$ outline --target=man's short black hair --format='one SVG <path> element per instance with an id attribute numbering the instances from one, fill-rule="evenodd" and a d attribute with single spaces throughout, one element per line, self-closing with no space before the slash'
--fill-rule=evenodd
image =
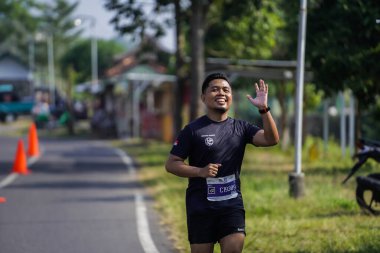
<path id="1" fill-rule="evenodd" d="M 230 85 L 230 82 L 225 74 L 220 72 L 215 72 L 217 73 L 212 73 L 207 76 L 204 81 L 202 85 L 202 94 L 206 93 L 205 92 L 205 91 L 209 85 L 209 84 L 212 80 L 219 79 L 223 79 L 227 81 Z"/>

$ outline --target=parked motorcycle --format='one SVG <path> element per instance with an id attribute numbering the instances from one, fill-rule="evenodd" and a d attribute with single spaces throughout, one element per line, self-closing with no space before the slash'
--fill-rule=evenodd
<path id="1" fill-rule="evenodd" d="M 361 209 L 374 215 L 380 215 L 380 173 L 373 173 L 366 176 L 358 176 L 356 179 L 357 183 L 356 194 L 356 200 Z M 376 162 L 380 163 L 380 142 L 365 140 L 361 139 L 358 143 L 358 151 L 354 157 L 358 159 L 358 160 L 354 165 L 348 175 L 343 181 L 342 184 L 345 184 L 349 179 L 353 175 L 357 172 L 362 165 L 366 163 L 369 158 L 373 158 Z"/>

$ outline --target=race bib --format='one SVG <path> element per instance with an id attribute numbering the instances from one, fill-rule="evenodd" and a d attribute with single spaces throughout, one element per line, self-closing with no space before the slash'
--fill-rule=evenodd
<path id="1" fill-rule="evenodd" d="M 207 199 L 210 201 L 221 201 L 230 199 L 235 198 L 238 196 L 236 184 L 236 179 L 234 174 L 225 177 L 213 178 L 207 178 Z"/>

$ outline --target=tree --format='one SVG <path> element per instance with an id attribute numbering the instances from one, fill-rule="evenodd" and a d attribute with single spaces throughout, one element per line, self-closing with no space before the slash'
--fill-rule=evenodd
<path id="1" fill-rule="evenodd" d="M 1 38 L 5 38 L 1 45 L 2 51 L 9 51 L 21 58 L 25 62 L 36 63 L 38 73 L 42 80 L 47 76 L 42 69 L 47 65 L 47 51 L 46 40 L 49 35 L 53 36 L 54 46 L 54 60 L 56 64 L 58 60 L 70 45 L 81 32 L 74 29 L 74 25 L 72 15 L 79 2 L 78 1 L 70 2 L 67 0 L 42 1 L 32 0 L 16 0 L 14 1 L 0 1 L 0 34 Z M 32 45 L 35 50 L 31 50 Z"/>
<path id="2" fill-rule="evenodd" d="M 204 60 L 205 56 L 212 57 L 223 57 L 235 59 L 255 59 L 269 58 L 272 54 L 273 49 L 275 45 L 275 37 L 276 31 L 282 24 L 281 18 L 278 15 L 277 3 L 272 1 L 257 1 L 245 0 L 237 2 L 231 1 L 213 0 L 215 1 L 192 1 L 191 10 L 191 54 L 192 64 L 191 69 L 192 95 L 191 114 L 190 119 L 194 119 L 201 114 L 200 87 L 204 78 L 205 66 Z"/>
<path id="3" fill-rule="evenodd" d="M 379 18 L 380 8 L 378 1 L 374 0 L 360 0 L 356 1 L 342 0 L 320 0 L 311 5 L 308 18 L 308 25 L 307 56 L 312 66 L 316 84 L 327 93 L 330 94 L 347 89 L 351 89 L 359 103 L 360 108 L 375 103 L 376 98 L 380 93 L 380 66 L 378 63 L 380 52 L 380 26 L 376 24 L 375 19 Z"/>
<path id="4" fill-rule="evenodd" d="M 182 99 L 184 94 L 185 84 L 188 75 L 185 62 L 185 54 L 186 50 L 184 30 L 186 30 L 185 16 L 183 10 L 181 6 L 180 0 L 174 0 L 175 10 L 175 21 L 176 37 L 175 42 L 176 46 L 175 57 L 175 65 L 176 69 L 175 72 L 177 79 L 174 91 L 175 96 L 174 107 L 174 139 L 182 128 L 183 121 L 182 117 L 183 103 Z"/>
<path id="5" fill-rule="evenodd" d="M 284 21 L 281 16 L 281 12 L 278 7 L 278 1 L 258 1 L 244 0 L 237 3 L 234 1 L 226 1 L 216 1 L 211 7 L 208 15 L 207 32 L 205 40 L 206 46 L 206 55 L 210 57 L 214 57 L 238 59 L 270 59 L 273 55 L 274 49 L 277 44 L 276 37 L 278 30 L 284 26 Z"/>
<path id="6" fill-rule="evenodd" d="M 23 1 L 17 0 L 19 1 L 0 1 L 0 39 L 1 37 L 0 51 L 3 52 L 8 51 L 16 55 L 22 60 L 26 63 L 28 60 L 28 45 L 33 37 L 33 33 L 37 26 L 37 19 L 30 13 L 34 12 L 38 12 L 38 10 L 42 8 L 36 1 L 32 0 L 27 0 Z"/>
<path id="7" fill-rule="evenodd" d="M 91 79 L 91 61 L 90 40 L 81 40 L 77 41 L 71 48 L 70 47 L 60 60 L 62 72 L 66 72 L 69 67 L 71 67 L 73 71 L 78 72 L 74 79 L 74 83 L 82 83 L 87 81 Z M 115 41 L 109 40 L 98 40 L 98 68 L 100 77 L 104 76 L 104 71 L 112 65 L 113 61 L 113 57 L 117 54 L 123 52 L 123 47 Z"/>
<path id="8" fill-rule="evenodd" d="M 360 109 L 376 101 L 380 93 L 380 67 L 377 63 L 380 51 L 380 26 L 376 25 L 375 21 L 380 11 L 380 6 L 377 1 L 373 0 L 366 1 L 362 0 L 357 1 L 339 0 L 310 0 L 308 4 L 306 55 L 305 59 L 313 74 L 313 82 L 317 88 L 323 90 L 327 97 L 346 89 L 351 89 L 359 104 L 357 115 L 361 116 Z M 276 54 L 282 58 L 295 59 L 297 46 L 297 28 L 299 5 L 298 1 L 281 1 L 281 7 L 284 11 L 286 25 L 281 32 L 284 36 L 279 36 L 282 40 Z M 360 125 L 360 117 L 358 117 L 358 125 Z"/>
<path id="9" fill-rule="evenodd" d="M 154 10 L 159 12 L 161 9 L 167 10 L 170 5 L 174 2 L 176 13 L 176 25 L 182 30 L 177 30 L 177 37 L 176 42 L 181 41 L 181 36 L 185 36 L 187 41 L 191 42 L 190 50 L 191 64 L 190 74 L 191 88 L 191 98 L 190 121 L 201 114 L 200 90 L 201 82 L 203 81 L 205 69 L 204 65 L 205 51 L 205 44 L 207 54 L 219 57 L 223 56 L 239 58 L 243 56 L 250 57 L 254 55 L 257 57 L 270 57 L 270 52 L 274 45 L 274 32 L 280 24 L 280 19 L 276 18 L 276 5 L 266 1 L 229 1 L 214 0 L 182 2 L 178 0 L 174 1 L 167 0 L 155 1 Z M 140 34 L 148 29 L 156 29 L 154 34 L 161 35 L 163 30 L 157 25 L 153 25 L 151 18 L 144 13 L 142 4 L 138 4 L 133 1 L 123 4 L 117 0 L 108 0 L 106 8 L 117 13 L 112 21 L 115 25 L 116 29 L 123 33 L 129 32 L 135 34 Z M 179 56 L 188 55 L 187 46 L 181 46 L 177 43 L 177 62 L 181 65 L 184 61 L 178 58 Z M 188 30 L 185 22 L 190 19 L 190 33 L 187 34 Z M 182 80 L 182 78 L 178 78 L 179 70 L 177 65 L 177 79 Z M 175 94 L 177 99 L 182 97 L 181 94 Z M 180 87 L 175 91 L 179 92 L 184 89 Z M 213 35 L 218 35 L 216 39 L 213 39 Z M 237 46 L 243 50 L 236 50 Z M 180 115 L 176 112 L 176 118 Z M 184 35 L 178 31 L 183 31 Z M 177 105 L 181 102 L 177 100 Z M 234 25 L 238 22 L 238 26 Z M 178 86 L 182 85 L 180 82 Z"/>
<path id="10" fill-rule="evenodd" d="M 202 82 L 204 78 L 205 66 L 204 43 L 204 39 L 206 27 L 206 17 L 209 7 L 208 1 L 198 1 L 196 0 L 191 2 L 191 34 L 190 38 L 191 44 L 191 71 L 190 75 L 191 87 L 190 120 L 191 121 L 199 117 L 202 113 L 201 90 Z"/>
<path id="11" fill-rule="evenodd" d="M 54 53 L 55 59 L 61 58 L 73 42 L 77 39 L 81 32 L 81 31 L 75 28 L 73 14 L 79 3 L 78 1 L 70 3 L 69 1 L 65 0 L 54 0 L 53 2 L 45 3 L 43 6 L 42 12 L 39 18 L 39 25 L 38 30 L 46 34 L 50 34 L 53 36 L 54 44 Z M 43 57 L 43 59 L 39 59 L 42 63 L 46 57 Z"/>

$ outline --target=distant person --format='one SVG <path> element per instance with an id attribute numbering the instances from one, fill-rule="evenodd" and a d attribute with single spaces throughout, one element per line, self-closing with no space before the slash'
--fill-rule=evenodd
<path id="1" fill-rule="evenodd" d="M 43 92 L 39 91 L 38 90 L 35 94 L 35 102 L 31 112 L 37 127 L 38 128 L 44 128 L 48 123 L 50 119 L 50 107 L 48 103 L 48 94 L 44 94 Z"/>
<path id="2" fill-rule="evenodd" d="M 166 163 L 166 170 L 178 176 L 190 178 L 186 194 L 186 201 L 188 236 L 192 253 L 212 253 L 214 249 L 214 244 L 219 242 L 223 253 L 242 252 L 245 236 L 245 212 L 240 187 L 240 172 L 246 144 L 250 143 L 256 146 L 274 146 L 280 141 L 276 125 L 272 117 L 267 103 L 268 85 L 262 80 L 256 86 L 256 99 L 247 94 L 248 100 L 259 109 L 263 123 L 263 129 L 245 121 L 231 118 L 228 113 L 233 101 L 231 84 L 226 76 L 222 73 L 212 73 L 203 81 L 201 98 L 207 109 L 207 113 L 189 124 L 181 131 L 173 146 Z M 188 157 L 188 163 L 184 162 Z"/>

